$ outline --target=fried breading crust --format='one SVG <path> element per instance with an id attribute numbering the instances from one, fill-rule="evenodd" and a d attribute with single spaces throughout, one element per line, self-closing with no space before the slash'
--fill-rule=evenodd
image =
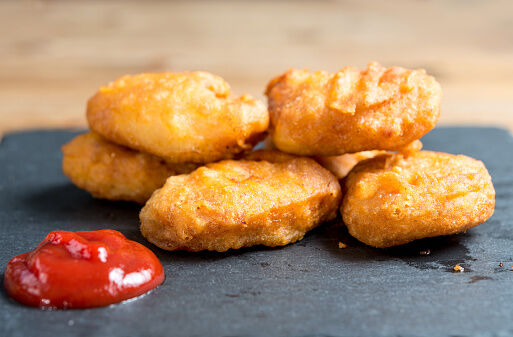
<path id="1" fill-rule="evenodd" d="M 189 73 L 148 73 L 132 76 L 125 76 L 102 88 L 88 101 L 87 116 L 90 127 L 110 141 L 159 156 L 173 163 L 193 162 L 204 163 L 230 158 L 243 151 L 249 149 L 264 137 L 269 124 L 269 116 L 264 104 L 248 95 L 236 96 L 231 93 L 229 85 L 221 78 L 205 72 L 193 72 Z"/>
<path id="2" fill-rule="evenodd" d="M 285 153 L 280 151 L 274 150 L 270 150 L 262 149 L 264 150 L 259 150 L 246 153 L 241 159 L 252 161 L 267 161 L 273 163 L 281 163 L 289 161 L 293 159 L 297 158 L 297 156 Z"/>
<path id="3" fill-rule="evenodd" d="M 343 179 L 350 172 L 353 167 L 357 165 L 360 161 L 371 158 L 387 152 L 376 150 L 374 151 L 365 151 L 354 153 L 350 153 L 338 156 L 315 156 L 314 159 L 321 165 L 328 170 L 333 174 L 339 179 Z"/>
<path id="4" fill-rule="evenodd" d="M 161 187 L 169 176 L 190 172 L 196 168 L 197 164 L 168 164 L 162 159 L 152 155 L 136 151 L 110 142 L 95 133 L 91 132 L 78 136 L 61 148 L 64 155 L 62 165 L 63 171 L 75 185 L 87 191 L 97 198 L 116 200 L 133 201 L 143 204 L 155 190 Z"/>
<path id="5" fill-rule="evenodd" d="M 399 67 L 385 68 L 374 62 L 362 71 L 352 67 L 347 67 L 334 74 L 321 71 L 311 73 L 306 70 L 290 70 L 269 82 L 267 92 L 271 121 L 270 133 L 277 148 L 283 151 L 300 155 L 315 156 L 332 156 L 370 150 L 396 150 L 415 140 L 420 138 L 434 127 L 440 115 L 441 88 L 434 78 L 427 75 L 424 70 L 410 70 Z"/>
<path id="6" fill-rule="evenodd" d="M 379 155 L 387 154 L 387 151 L 377 150 L 372 151 L 365 151 L 354 153 L 349 153 L 338 156 L 317 156 L 313 157 L 316 161 L 333 174 L 339 179 L 345 178 L 350 171 L 360 162 L 367 159 L 373 158 Z M 416 140 L 397 151 L 403 154 L 406 155 L 420 151 L 423 147 L 421 140 Z"/>
<path id="7" fill-rule="evenodd" d="M 380 248 L 404 244 L 417 239 L 459 233 L 484 222 L 493 214 L 495 202 L 495 193 L 490 175 L 482 162 L 466 156 L 426 151 L 414 152 L 406 157 L 402 154 L 391 154 L 379 156 L 362 162 L 353 169 L 346 179 L 346 192 L 341 210 L 344 222 L 352 236 L 369 245 Z"/>
<path id="8" fill-rule="evenodd" d="M 335 217 L 341 200 L 340 186 L 336 178 L 310 158 L 293 158 L 290 160 L 273 163 L 268 161 L 228 160 L 203 166 L 189 174 L 170 177 L 162 188 L 155 192 L 140 213 L 142 234 L 151 242 L 163 249 L 195 251 L 208 250 L 223 252 L 229 249 L 236 249 L 255 245 L 280 246 L 302 239 L 306 232 L 320 224 Z"/>

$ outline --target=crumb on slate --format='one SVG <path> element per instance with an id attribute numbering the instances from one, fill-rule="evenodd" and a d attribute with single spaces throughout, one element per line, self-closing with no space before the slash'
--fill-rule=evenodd
<path id="1" fill-rule="evenodd" d="M 463 272 L 464 270 L 465 269 L 458 264 L 456 264 L 453 269 L 454 271 L 459 272 Z"/>

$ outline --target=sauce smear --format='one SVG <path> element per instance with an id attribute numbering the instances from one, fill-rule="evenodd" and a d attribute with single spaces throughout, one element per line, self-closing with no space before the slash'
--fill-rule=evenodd
<path id="1" fill-rule="evenodd" d="M 142 295 L 161 284 L 165 278 L 161 263 L 149 249 L 138 243 L 127 239 L 119 231 L 108 230 L 77 232 L 59 231 L 50 232 L 34 251 L 19 255 L 10 260 L 5 271 L 4 285 L 8 295 L 25 305 L 46 308 L 84 308 L 104 306 Z"/>

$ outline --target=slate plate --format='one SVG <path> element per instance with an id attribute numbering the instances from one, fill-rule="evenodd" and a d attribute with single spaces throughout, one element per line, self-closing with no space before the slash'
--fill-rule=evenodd
<path id="1" fill-rule="evenodd" d="M 167 278 L 164 284 L 151 293 L 134 301 L 97 309 L 60 311 L 46 311 L 20 306 L 0 291 L 0 336 L 264 336 L 513 336 L 513 138 L 506 130 L 483 128 L 438 128 L 424 138 L 425 148 L 454 153 L 463 153 L 483 160 L 492 174 L 497 194 L 496 213 L 487 223 L 460 235 L 425 240 L 394 249 L 378 250 L 361 245 L 333 223 L 316 229 L 299 242 L 282 248 L 271 249 L 260 247 L 224 253 L 170 253 L 151 246 L 138 234 L 138 205 L 95 200 L 72 185 L 62 174 L 60 146 L 77 133 L 64 131 L 37 131 L 7 135 L 0 146 L 0 267 L 2 272 L 11 257 L 32 249 L 52 230 L 93 230 L 107 228 L 118 229 L 129 238 L 148 245 L 162 261 Z M 465 267 L 465 273 L 452 273 L 452 267 L 457 263 Z M 431 256 L 421 256 L 418 252 L 430 248 Z M 345 250 L 337 247 L 339 240 L 349 245 Z"/>

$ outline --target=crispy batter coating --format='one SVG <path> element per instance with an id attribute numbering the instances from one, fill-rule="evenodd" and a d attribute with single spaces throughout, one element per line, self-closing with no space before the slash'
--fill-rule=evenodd
<path id="1" fill-rule="evenodd" d="M 352 169 L 354 167 L 360 162 L 364 160 L 388 153 L 387 151 L 377 150 L 372 151 L 365 151 L 354 153 L 349 153 L 338 156 L 315 156 L 314 159 L 325 168 L 335 175 L 338 179 L 342 179 L 346 177 Z M 403 154 L 406 155 L 420 151 L 423 147 L 421 140 L 416 140 L 397 151 Z"/>
<path id="2" fill-rule="evenodd" d="M 246 153 L 243 157 L 244 160 L 255 161 L 267 161 L 273 163 L 281 163 L 289 161 L 298 157 L 296 156 L 275 150 L 270 150 L 262 149 L 264 150 L 259 150 Z"/>
<path id="3" fill-rule="evenodd" d="M 270 130 L 273 141 L 277 148 L 283 151 L 300 155 L 332 156 L 370 150 L 396 150 L 415 140 L 420 138 L 434 127 L 440 115 L 441 88 L 434 78 L 427 75 L 424 70 L 410 70 L 399 67 L 385 68 L 376 63 L 370 63 L 367 69 L 361 71 L 352 67 L 347 67 L 334 74 L 321 71 L 311 73 L 306 70 L 290 70 L 270 82 L 267 88 L 271 126 Z"/>
<path id="4" fill-rule="evenodd" d="M 404 244 L 417 239 L 459 233 L 484 222 L 493 214 L 495 202 L 495 194 L 490 175 L 482 162 L 466 156 L 426 151 L 414 152 L 406 157 L 402 154 L 386 154 L 360 163 L 351 171 L 346 181 L 346 192 L 341 210 L 344 222 L 352 236 L 369 245 L 380 248 Z"/>
<path id="5" fill-rule="evenodd" d="M 355 166 L 361 161 L 378 156 L 378 155 L 386 153 L 385 151 L 375 150 L 373 151 L 365 151 L 354 153 L 349 153 L 338 156 L 318 156 L 314 157 L 315 160 L 339 179 L 343 179 L 352 169 Z"/>
<path id="6" fill-rule="evenodd" d="M 149 241 L 166 250 L 182 250 L 193 251 L 210 250 L 222 252 L 227 250 L 256 245 L 281 246 L 302 239 L 306 232 L 320 224 L 335 217 L 341 200 L 341 191 L 339 183 L 335 177 L 311 159 L 294 157 L 286 161 L 282 161 L 283 157 L 263 154 L 272 158 L 278 158 L 276 163 L 267 161 L 227 160 L 201 167 L 189 174 L 170 177 L 162 188 L 154 193 L 141 212 L 141 232 Z"/>
<path id="7" fill-rule="evenodd" d="M 205 72 L 192 72 L 190 73 L 162 73 L 154 74 L 148 73 L 132 76 L 125 76 L 102 88 L 88 101 L 87 116 L 90 127 L 110 141 L 159 156 L 169 162 L 178 163 L 188 162 L 205 163 L 230 158 L 239 153 L 250 148 L 264 137 L 269 123 L 269 116 L 264 104 L 248 95 L 236 96 L 232 93 L 228 84 L 221 78 Z"/>
<path id="8" fill-rule="evenodd" d="M 140 152 L 109 142 L 93 132 L 78 136 L 61 148 L 64 154 L 62 166 L 63 171 L 75 185 L 91 193 L 94 197 L 103 199 L 131 201 L 142 203 L 146 202 L 154 191 L 162 186 L 169 176 L 190 172 L 196 168 L 197 164 L 168 164 L 162 159 L 152 155 Z"/>

